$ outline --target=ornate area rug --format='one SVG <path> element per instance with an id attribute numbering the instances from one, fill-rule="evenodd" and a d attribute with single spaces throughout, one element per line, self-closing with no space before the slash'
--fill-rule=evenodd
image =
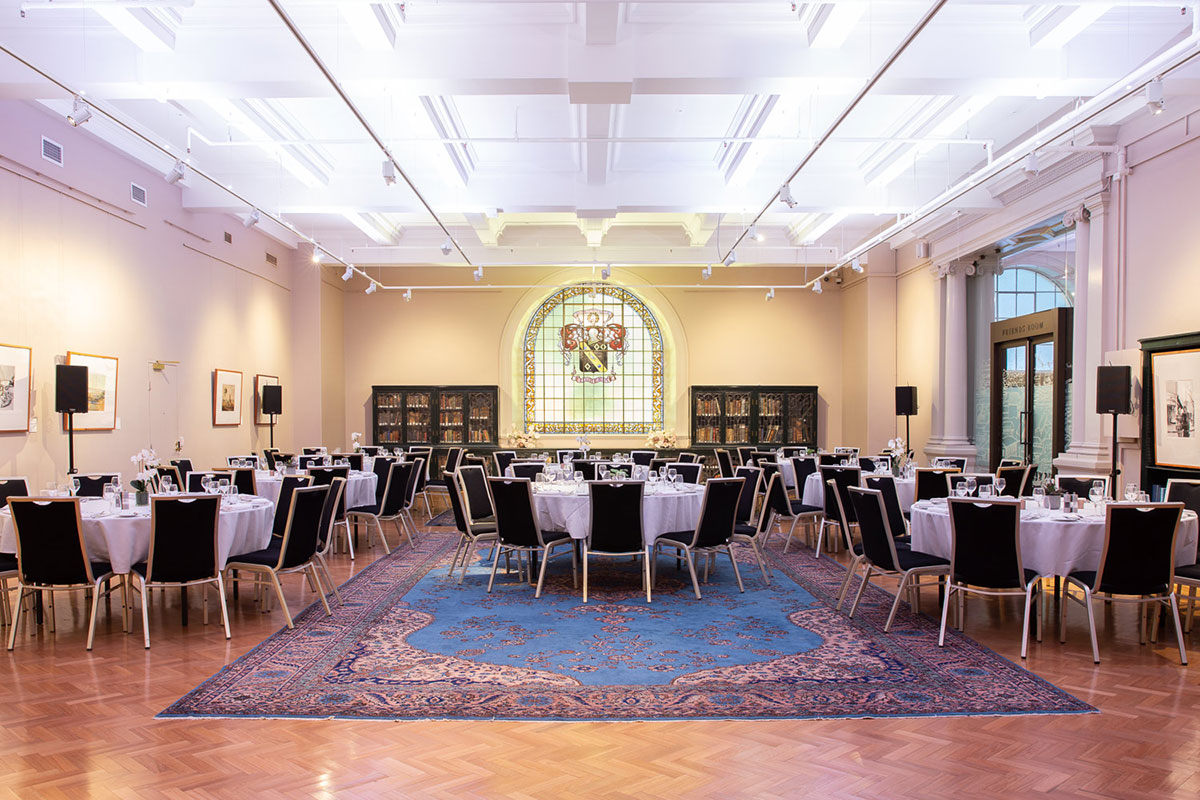
<path id="1" fill-rule="evenodd" d="M 703 599 L 695 600 L 685 569 L 677 572 L 674 559 L 661 558 L 653 604 L 645 603 L 638 566 L 629 559 L 592 558 L 589 604 L 572 585 L 569 557 L 552 561 L 543 598 L 535 600 L 533 587 L 500 569 L 493 594 L 486 593 L 487 564 L 473 564 L 462 584 L 447 580 L 446 569 L 458 535 L 429 533 L 416 551 L 402 547 L 371 565 L 340 589 L 347 603 L 327 618 L 317 603 L 298 616 L 294 631 L 282 630 L 164 710 L 159 717 L 286 717 L 400 719 L 543 719 L 590 720 L 806 718 L 1077 713 L 1096 710 L 967 637 L 951 632 L 943 649 L 937 646 L 937 623 L 902 606 L 890 634 L 882 633 L 892 595 L 870 587 L 853 621 L 831 607 L 845 570 L 830 558 L 814 559 L 810 550 L 769 554 L 774 577 L 769 588 L 751 561 L 740 562 L 746 592 L 739 593 L 727 558 L 702 586 Z"/>

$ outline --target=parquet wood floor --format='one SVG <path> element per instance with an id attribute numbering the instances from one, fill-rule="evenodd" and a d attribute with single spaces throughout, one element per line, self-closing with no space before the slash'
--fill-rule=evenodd
<path id="1" fill-rule="evenodd" d="M 232 610 L 233 640 L 223 639 L 217 613 L 209 626 L 201 625 L 196 591 L 191 626 L 180 628 L 177 592 L 158 596 L 151 611 L 152 651 L 143 650 L 140 635 L 121 633 L 119 613 L 100 622 L 94 652 L 85 652 L 86 620 L 80 598 L 58 602 L 56 635 L 21 635 L 16 651 L 0 655 L 0 797 L 290 797 L 549 798 L 1036 797 L 1046 795 L 1089 798 L 1200 797 L 1200 625 L 1188 641 L 1195 663 L 1181 668 L 1169 630 L 1156 645 L 1138 646 L 1134 609 L 1122 606 L 1102 613 L 1101 666 L 1092 665 L 1083 610 L 1072 608 L 1067 645 L 1058 645 L 1056 624 L 1050 623 L 1043 644 L 1032 643 L 1027 668 L 1102 709 L 1093 715 L 818 721 L 728 721 L 615 723 L 212 720 L 154 720 L 154 714 L 282 625 L 280 611 L 259 614 L 245 592 Z M 971 600 L 967 632 L 1015 661 L 1019 661 L 1019 606 Z M 295 610 L 310 599 L 300 580 L 293 576 L 284 587 Z M 349 577 L 356 567 L 343 555 L 332 565 L 338 581 Z M 359 566 L 375 554 L 360 553 Z"/>

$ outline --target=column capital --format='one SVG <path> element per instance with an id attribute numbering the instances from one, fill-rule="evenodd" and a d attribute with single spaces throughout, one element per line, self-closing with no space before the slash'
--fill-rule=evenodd
<path id="1" fill-rule="evenodd" d="M 1085 204 L 1081 204 L 1063 213 L 1063 222 L 1064 226 L 1076 226 L 1081 223 L 1086 223 L 1090 222 L 1091 216 L 1091 212 Z"/>

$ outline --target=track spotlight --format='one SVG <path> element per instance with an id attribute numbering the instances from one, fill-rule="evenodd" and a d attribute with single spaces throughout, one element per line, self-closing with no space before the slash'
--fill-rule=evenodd
<path id="1" fill-rule="evenodd" d="M 819 279 L 812 284 L 812 292 L 819 295 L 822 294 L 823 290 Z"/>
<path id="2" fill-rule="evenodd" d="M 709 279 L 712 275 L 713 269 L 711 262 L 702 271 L 702 278 L 705 280 Z"/>
<path id="3" fill-rule="evenodd" d="M 413 289 L 409 288 L 403 293 L 403 297 L 406 302 L 411 301 L 412 297 L 412 290 Z"/>
<path id="4" fill-rule="evenodd" d="M 186 168 L 184 162 L 177 160 L 169 172 L 165 174 L 164 179 L 169 184 L 174 184 L 186 177 Z"/>
<path id="5" fill-rule="evenodd" d="M 764 241 L 765 236 L 759 232 L 756 226 L 752 224 L 747 231 L 747 235 L 755 240 L 755 241 L 760 242 Z"/>
<path id="6" fill-rule="evenodd" d="M 779 194 L 779 200 L 789 208 L 793 208 L 797 205 L 797 201 L 793 198 L 790 187 L 790 184 L 785 183 L 780 187 Z"/>
<path id="7" fill-rule="evenodd" d="M 344 282 L 349 281 L 353 276 L 355 271 L 353 265 L 347 264 L 346 268 L 341 277 Z"/>
<path id="8" fill-rule="evenodd" d="M 1024 174 L 1031 176 L 1038 174 L 1040 170 L 1039 160 L 1036 152 L 1031 152 L 1026 157 L 1023 168 Z"/>
<path id="9" fill-rule="evenodd" d="M 765 298 L 768 302 L 774 299 L 775 295 L 775 291 L 773 287 L 767 291 Z"/>
<path id="10" fill-rule="evenodd" d="M 390 160 L 384 160 L 382 163 L 382 176 L 386 185 L 393 185 L 396 181 L 396 173 L 394 163 Z"/>
<path id="11" fill-rule="evenodd" d="M 447 236 L 446 240 L 443 243 L 440 248 L 443 255 L 449 255 L 454 246 L 451 237 Z"/>
<path id="12" fill-rule="evenodd" d="M 608 280 L 611 276 L 611 265 L 606 265 L 601 271 L 601 280 Z"/>
<path id="13" fill-rule="evenodd" d="M 864 269 L 861 264 L 858 256 L 855 256 L 852 260 L 851 266 L 852 270 L 856 273 L 862 273 Z"/>
<path id="14" fill-rule="evenodd" d="M 479 265 L 473 272 L 473 276 L 476 282 L 481 280 L 483 276 L 483 265 Z"/>
<path id="15" fill-rule="evenodd" d="M 76 95 L 74 99 L 72 111 L 67 117 L 67 121 L 73 126 L 77 127 L 87 122 L 91 118 L 92 113 L 89 107 L 81 96 Z"/>
<path id="16" fill-rule="evenodd" d="M 1157 115 L 1162 113 L 1165 108 L 1162 79 L 1157 76 L 1146 85 L 1146 95 L 1147 107 L 1153 115 Z"/>
<path id="17" fill-rule="evenodd" d="M 372 294 L 376 292 L 378 288 L 378 285 L 373 279 L 365 290 L 365 293 L 368 295 Z"/>
<path id="18" fill-rule="evenodd" d="M 323 256 L 322 252 L 318 249 L 314 248 L 311 258 L 313 264 L 319 264 L 322 262 Z"/>
<path id="19" fill-rule="evenodd" d="M 243 223 L 246 228 L 250 228 L 256 225 L 260 221 L 261 217 L 260 213 L 258 209 L 253 209 L 244 221 Z"/>
<path id="20" fill-rule="evenodd" d="M 736 262 L 736 251 L 731 250 L 724 260 L 723 262 L 724 266 L 728 267 Z"/>

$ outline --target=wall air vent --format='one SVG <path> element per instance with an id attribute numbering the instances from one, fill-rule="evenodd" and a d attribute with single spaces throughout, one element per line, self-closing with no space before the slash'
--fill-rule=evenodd
<path id="1" fill-rule="evenodd" d="M 63 159 L 64 153 L 62 145 L 43 136 L 41 142 L 42 157 L 47 160 L 59 166 L 63 166 Z"/>
<path id="2" fill-rule="evenodd" d="M 131 199 L 133 202 L 145 207 L 147 206 L 147 190 L 142 186 L 135 183 L 131 183 Z"/>
<path id="3" fill-rule="evenodd" d="M 274 267 L 278 265 L 278 260 L 276 256 L 268 252 L 266 255 L 266 261 L 269 265 Z"/>
<path id="4" fill-rule="evenodd" d="M 225 231 L 224 236 L 224 241 L 228 244 L 232 244 L 233 239 L 231 233 Z"/>

